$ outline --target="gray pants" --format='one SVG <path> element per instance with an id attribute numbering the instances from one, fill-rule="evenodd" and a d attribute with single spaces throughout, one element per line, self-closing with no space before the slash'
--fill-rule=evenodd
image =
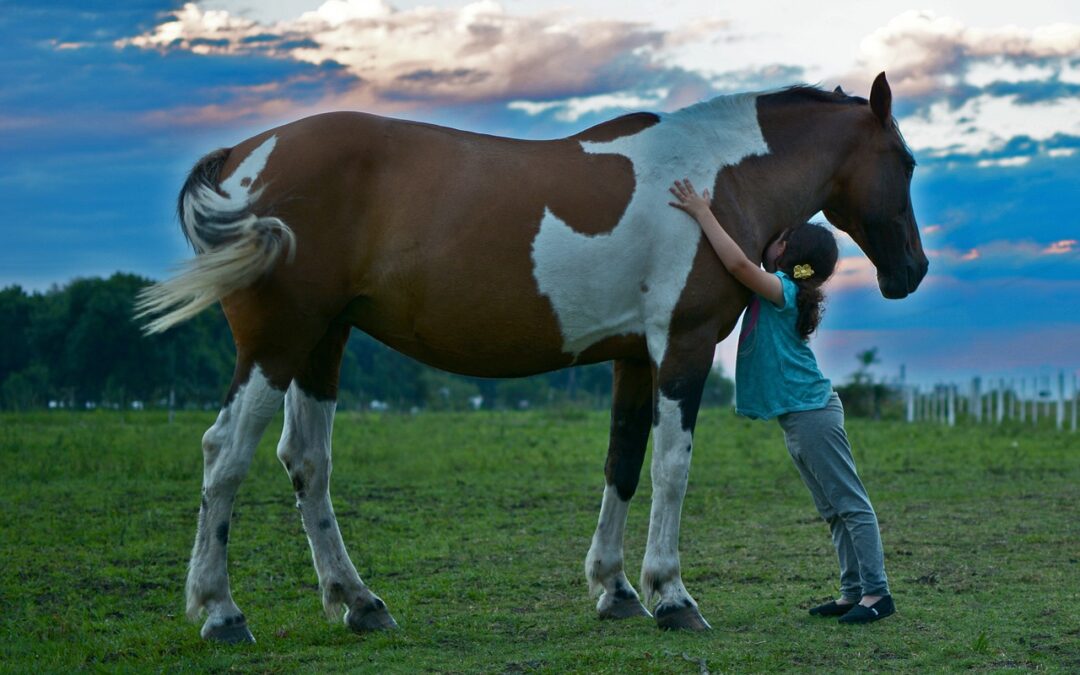
<path id="1" fill-rule="evenodd" d="M 793 460 L 811 494 L 817 510 L 829 525 L 840 568 L 840 593 L 843 598 L 856 602 L 864 595 L 888 595 L 889 591 L 883 563 L 883 552 L 876 515 L 863 485 L 857 474 L 844 426 L 844 411 L 838 396 L 834 391 L 825 408 L 781 415 L 778 420 L 785 434 L 786 445 Z"/>

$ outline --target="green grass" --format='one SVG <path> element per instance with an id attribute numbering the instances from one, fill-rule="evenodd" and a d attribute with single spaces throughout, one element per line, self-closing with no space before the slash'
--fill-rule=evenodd
<path id="1" fill-rule="evenodd" d="M 204 643 L 183 615 L 182 587 L 200 499 L 201 436 L 214 414 L 180 414 L 172 425 L 159 413 L 43 413 L 0 416 L 2 519 L 0 523 L 0 670 L 22 672 L 149 670 L 307 672 L 619 672 L 942 670 L 1080 669 L 1080 436 L 1030 428 L 942 427 L 848 421 L 856 460 L 879 513 L 897 616 L 867 627 L 844 627 L 808 616 L 804 609 L 834 593 L 837 573 L 829 537 L 786 454 L 776 423 L 752 423 L 709 409 L 701 417 L 682 525 L 683 578 L 715 630 L 706 634 L 661 633 L 651 621 L 600 622 L 581 571 L 601 500 L 607 421 L 603 413 L 555 412 L 399 415 L 339 414 L 335 434 L 333 498 L 347 546 L 364 580 L 386 600 L 403 630 L 360 638 L 323 618 L 313 569 L 287 477 L 273 454 L 280 422 L 266 435 L 237 501 L 230 547 L 232 589 L 259 643 L 232 647 Z M 649 486 L 647 463 L 627 531 L 628 577 L 637 579 L 647 529 Z"/>

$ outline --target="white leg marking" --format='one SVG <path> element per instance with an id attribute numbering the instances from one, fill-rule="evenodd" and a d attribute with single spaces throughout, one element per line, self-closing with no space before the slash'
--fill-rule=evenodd
<path id="1" fill-rule="evenodd" d="M 329 481 L 332 467 L 331 454 L 331 436 L 336 405 L 336 401 L 321 401 L 307 395 L 293 382 L 285 396 L 285 423 L 277 454 L 292 479 L 297 498 L 297 503 L 308 538 L 323 597 L 324 608 L 329 618 L 341 617 L 341 608 L 363 595 L 366 602 L 372 602 L 374 597 L 362 582 L 346 551 L 334 513 L 329 493 Z"/>
<path id="2" fill-rule="evenodd" d="M 215 423 L 203 437 L 204 464 L 203 501 L 186 584 L 187 614 L 194 620 L 204 608 L 209 616 L 202 630 L 204 638 L 212 628 L 234 621 L 241 614 L 231 596 L 227 568 L 227 544 L 234 497 L 249 468 L 253 452 L 267 424 L 280 407 L 284 393 L 272 387 L 260 370 L 255 366 L 247 383 L 239 388 L 231 402 L 220 413 Z"/>
<path id="3" fill-rule="evenodd" d="M 629 503 L 621 499 L 614 485 L 606 485 L 598 523 L 585 564 L 590 593 L 594 595 L 601 595 L 596 609 L 602 612 L 616 600 L 637 596 L 625 576 L 623 561 L 623 542 Z"/>
<path id="4" fill-rule="evenodd" d="M 641 577 L 642 591 L 645 596 L 647 606 L 651 603 L 658 589 L 660 593 L 660 604 L 689 600 L 693 602 L 682 583 L 678 548 L 681 513 L 689 472 L 691 456 L 692 434 L 682 428 L 682 416 L 678 401 L 669 400 L 661 394 L 659 398 L 659 417 L 653 431 L 654 442 L 651 469 L 653 493 L 648 539 Z"/>

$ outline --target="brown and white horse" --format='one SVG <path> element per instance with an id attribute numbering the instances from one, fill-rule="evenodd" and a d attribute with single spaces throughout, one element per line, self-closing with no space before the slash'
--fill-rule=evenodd
<path id="1" fill-rule="evenodd" d="M 350 112 L 322 114 L 279 127 L 203 158 L 192 171 L 178 199 L 183 231 L 198 253 L 185 272 L 146 291 L 140 304 L 143 315 L 156 315 L 147 330 L 160 332 L 220 299 L 238 347 L 235 375 L 220 415 L 204 437 L 204 495 L 186 587 L 188 615 L 208 614 L 202 637 L 226 641 L 253 640 L 230 591 L 225 558 L 233 501 L 263 431 L 284 400 L 286 424 L 276 452 L 293 483 L 327 612 L 346 610 L 345 621 L 355 632 L 396 626 L 384 603 L 361 580 L 346 552 L 328 495 L 331 435 L 342 352 L 352 326 L 431 366 L 474 376 L 512 377 L 614 359 L 612 420 L 601 511 L 584 567 L 601 618 L 650 615 L 624 574 L 623 536 L 629 504 L 637 486 L 650 429 L 654 437 L 650 524 L 640 586 L 661 628 L 709 628 L 681 580 L 678 547 L 680 518 L 700 397 L 717 342 L 729 334 L 749 296 L 724 269 L 693 221 L 667 205 L 672 179 L 685 177 L 712 190 L 715 215 L 755 261 L 773 234 L 822 210 L 833 224 L 851 235 L 876 266 L 882 295 L 900 299 L 915 290 L 928 269 L 908 194 L 914 162 L 891 115 L 891 91 L 882 73 L 866 99 L 805 87 L 721 97 L 668 114 L 636 113 L 605 122 L 569 138 L 546 141 L 515 140 Z"/>

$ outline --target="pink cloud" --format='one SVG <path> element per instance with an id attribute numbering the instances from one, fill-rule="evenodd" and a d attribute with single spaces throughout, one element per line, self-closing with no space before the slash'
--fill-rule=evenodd
<path id="1" fill-rule="evenodd" d="M 841 258 L 838 262 L 836 271 L 826 284 L 826 292 L 837 291 L 855 288 L 878 287 L 876 269 L 869 259 L 861 255 Z"/>
<path id="2" fill-rule="evenodd" d="M 1074 239 L 1067 239 L 1054 242 L 1042 250 L 1043 254 L 1059 255 L 1073 252 L 1075 247 L 1078 243 L 1078 241 Z"/>

